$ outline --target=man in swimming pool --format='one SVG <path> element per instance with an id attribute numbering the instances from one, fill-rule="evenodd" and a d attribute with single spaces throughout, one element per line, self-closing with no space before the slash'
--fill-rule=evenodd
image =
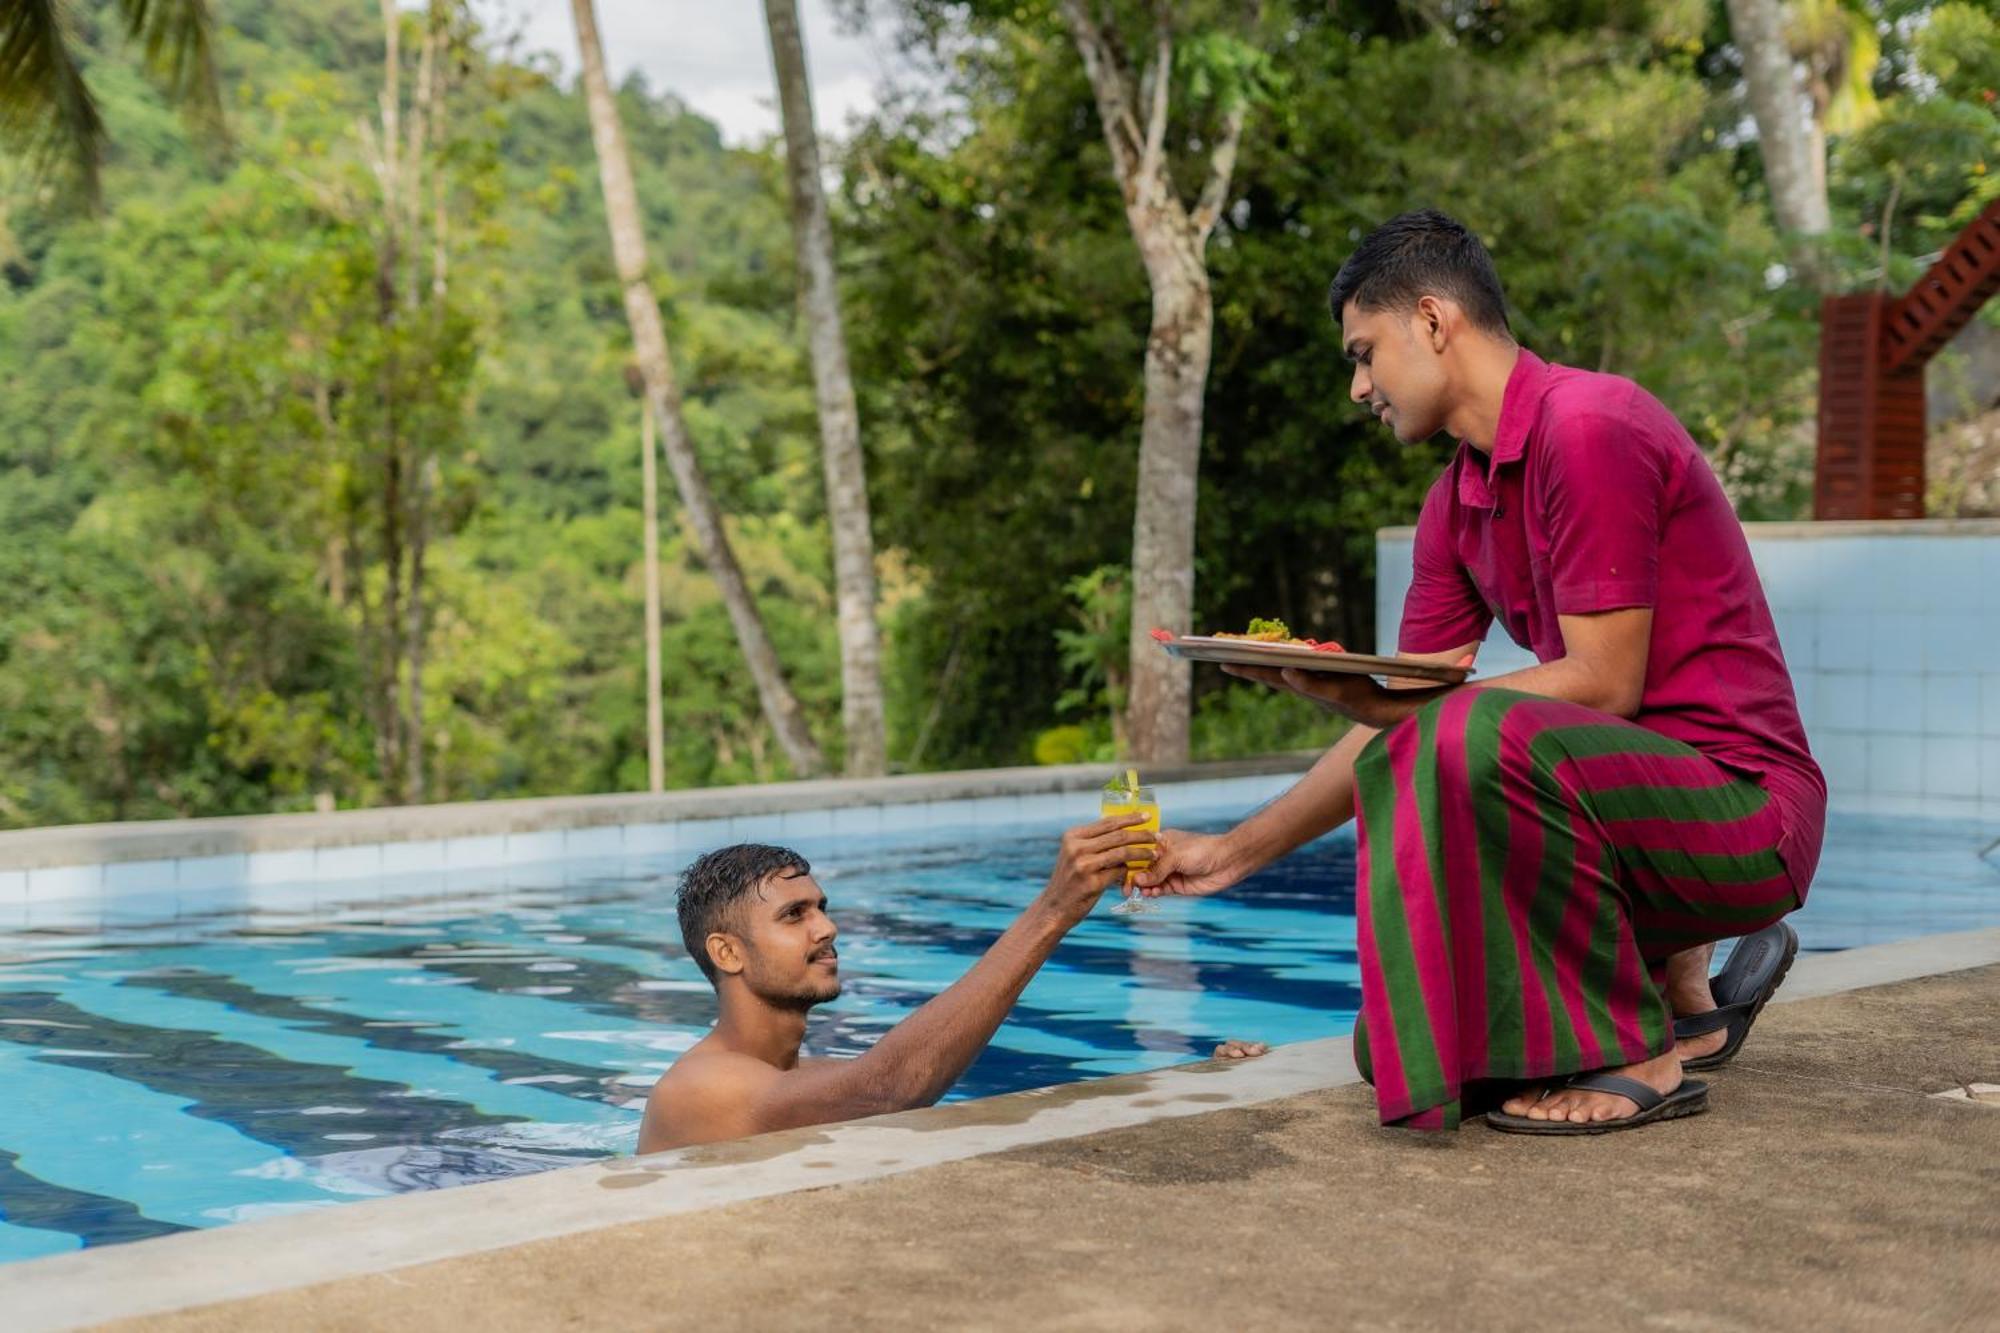
<path id="1" fill-rule="evenodd" d="M 1119 880 L 1130 848 L 1151 843 L 1156 834 L 1137 827 L 1143 814 L 1104 819 L 1064 833 L 1056 867 L 1044 889 L 964 977 L 918 1009 L 855 1059 L 801 1059 L 807 1013 L 840 993 L 836 928 L 808 863 L 793 850 L 744 843 L 704 854 L 684 873 L 677 910 L 686 948 L 718 993 L 721 1008 L 714 1030 L 674 1062 L 649 1095 L 637 1148 L 642 1153 L 920 1107 L 935 1103 L 982 1051 L 1026 986 L 1065 935 L 1087 916 L 1105 888 Z M 1263 1054 L 1262 1044 L 1231 1041 L 1215 1049 L 1221 1059 Z"/>

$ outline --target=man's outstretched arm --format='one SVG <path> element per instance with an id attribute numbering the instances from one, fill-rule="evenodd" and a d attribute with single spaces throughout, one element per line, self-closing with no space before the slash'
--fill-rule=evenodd
<path id="1" fill-rule="evenodd" d="M 1331 747 L 1297 783 L 1224 835 L 1203 835 L 1168 830 L 1162 832 L 1158 860 L 1134 882 L 1147 897 L 1174 894 L 1204 895 L 1219 892 L 1315 838 L 1324 835 L 1354 817 L 1354 765 L 1361 750 L 1378 730 L 1357 723 Z M 1480 645 L 1475 642 L 1443 653 L 1398 653 L 1409 661 L 1440 665 L 1471 666 Z M 1228 667 L 1229 673 L 1283 689 L 1295 689 L 1285 673 L 1269 669 Z M 1409 693 L 1411 711 L 1437 692 L 1430 682 L 1413 678 L 1386 691 L 1390 694 Z M 1310 683 L 1324 678 L 1302 677 Z"/>
<path id="2" fill-rule="evenodd" d="M 1065 934 L 1083 919 L 1126 862 L 1128 847 L 1153 842 L 1155 833 L 1135 827 L 1145 816 L 1129 815 L 1103 820 L 1065 833 L 1058 864 L 1046 887 L 965 976 L 899 1023 L 864 1054 L 852 1060 L 816 1060 L 783 1072 L 749 1056 L 714 1057 L 704 1086 L 681 1090 L 691 1100 L 690 1116 L 715 1132 L 700 1135 L 710 1141 L 931 1105 L 942 1096 L 985 1047 L 1031 979 Z M 642 1141 L 641 1152 L 655 1147 Z"/>

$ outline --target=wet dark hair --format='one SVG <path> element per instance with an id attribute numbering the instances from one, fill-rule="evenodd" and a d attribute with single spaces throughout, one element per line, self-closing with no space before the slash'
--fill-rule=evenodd
<path id="1" fill-rule="evenodd" d="M 1401 213 L 1373 230 L 1339 269 L 1327 294 L 1334 320 L 1339 323 L 1350 300 L 1364 310 L 1409 309 L 1424 295 L 1449 297 L 1463 308 L 1474 325 L 1491 334 L 1511 338 L 1502 287 L 1490 255 L 1476 235 L 1452 218 L 1432 208 Z"/>
<path id="2" fill-rule="evenodd" d="M 709 934 L 732 927 L 739 904 L 775 873 L 792 877 L 811 874 L 810 864 L 796 852 L 785 848 L 760 844 L 737 844 L 702 854 L 684 871 L 677 894 L 677 914 L 685 948 L 712 986 L 718 977 L 705 945 Z"/>

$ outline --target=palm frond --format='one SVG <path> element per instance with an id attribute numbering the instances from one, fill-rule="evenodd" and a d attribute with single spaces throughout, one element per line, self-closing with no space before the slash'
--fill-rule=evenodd
<path id="1" fill-rule="evenodd" d="M 223 123 L 220 87 L 213 40 L 213 17 L 208 0 L 118 0 L 128 34 L 142 45 L 147 66 L 168 96 L 195 122 L 212 131 L 220 131 Z"/>
<path id="2" fill-rule="evenodd" d="M 42 173 L 69 175 L 86 198 L 98 199 L 99 169 L 105 146 L 105 127 L 77 62 L 60 0 L 7 0 L 0 8 L 0 132 L 16 144 Z"/>

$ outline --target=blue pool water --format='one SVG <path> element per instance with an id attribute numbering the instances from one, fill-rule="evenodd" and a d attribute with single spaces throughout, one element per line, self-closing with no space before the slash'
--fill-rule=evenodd
<path id="1" fill-rule="evenodd" d="M 292 918 L 227 911 L 166 921 L 116 914 L 94 928 L 19 932 L 0 939 L 0 1260 L 22 1258 L 395 1193 L 493 1179 L 631 1150 L 645 1089 L 712 1021 L 713 996 L 680 947 L 664 868 L 632 864 L 550 888 L 497 888 L 474 900 L 429 898 Z M 1352 909 L 1353 843 L 1341 836 L 1319 842 L 1226 895 L 1130 920 L 1099 912 L 1073 933 L 951 1097 L 974 1096 L 1186 1061 L 1229 1035 L 1282 1043 L 1348 1032 L 1358 1000 Z M 967 969 L 1041 884 L 1052 857 L 1053 827 L 866 840 L 829 838 L 807 845 L 842 932 L 843 996 L 814 1014 L 808 1044 L 816 1055 L 854 1054 Z M 2000 871 L 1979 860 L 1976 828 L 1837 820 L 1810 906 L 1797 919 L 1808 948 L 1840 948 L 1916 934 L 2000 924 Z"/>

